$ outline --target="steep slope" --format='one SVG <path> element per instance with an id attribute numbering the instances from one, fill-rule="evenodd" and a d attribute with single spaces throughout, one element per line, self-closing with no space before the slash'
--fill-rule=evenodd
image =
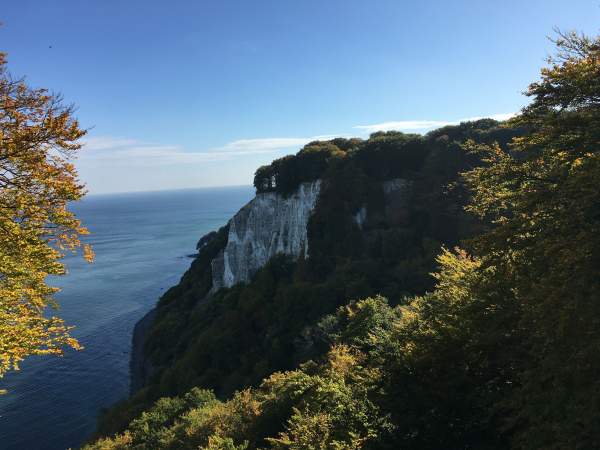
<path id="1" fill-rule="evenodd" d="M 226 246 L 212 262 L 211 266 L 213 279 L 211 292 L 215 292 L 224 287 L 230 288 L 236 284 L 250 281 L 251 277 L 273 257 L 278 254 L 290 255 L 295 258 L 308 254 L 307 226 L 310 215 L 315 207 L 321 184 L 320 180 L 301 184 L 294 193 L 287 197 L 275 192 L 260 193 L 230 220 Z"/>
<path id="2" fill-rule="evenodd" d="M 461 171 L 478 163 L 477 158 L 464 152 L 459 143 L 469 138 L 482 142 L 500 141 L 504 145 L 516 131 L 499 128 L 495 121 L 485 120 L 437 130 L 424 137 L 399 133 L 376 133 L 367 141 L 339 139 L 309 144 L 295 156 L 284 158 L 258 170 L 255 179 L 257 197 L 220 230 L 202 239 L 199 245 L 199 255 L 181 281 L 160 299 L 153 322 L 145 336 L 137 336 L 137 342 L 144 345 L 138 364 L 142 364 L 144 380 L 136 380 L 135 387 L 144 386 L 129 399 L 111 410 L 102 418 L 98 434 L 105 435 L 123 428 L 129 420 L 161 396 L 182 394 L 194 386 L 213 389 L 221 398 L 256 383 L 274 371 L 294 369 L 300 363 L 324 353 L 330 344 L 318 324 L 322 318 L 353 299 L 383 293 L 394 305 L 402 302 L 407 295 L 420 294 L 434 286 L 429 273 L 435 269 L 435 257 L 441 245 L 452 246 L 481 226 L 461 212 L 466 196 L 460 186 L 447 190 Z"/>
<path id="3" fill-rule="evenodd" d="M 443 243 L 447 243 L 463 229 L 446 214 L 463 202 L 438 199 L 439 176 L 466 163 L 470 166 L 460 179 L 471 195 L 465 208 L 485 221 L 468 242 L 469 250 L 440 248 L 433 290 L 401 300 L 395 307 L 381 296 L 346 302 L 305 329 L 309 342 L 326 342 L 328 350 L 289 371 L 273 373 L 257 385 L 238 391 L 224 400 L 197 386 L 181 396 L 161 399 L 131 423 L 125 432 L 90 447 L 103 450 L 134 448 L 173 449 L 415 449 L 600 449 L 600 358 L 600 274 L 600 38 L 561 32 L 556 40 L 557 53 L 526 93 L 534 100 L 509 124 L 529 130 L 506 147 L 484 143 L 496 131 L 466 124 L 432 133 L 425 138 L 427 156 L 412 174 L 401 175 L 411 187 L 405 212 L 396 227 L 383 220 L 393 208 L 383 189 L 370 183 L 374 173 L 390 175 L 389 167 L 371 153 L 366 161 L 377 162 L 354 165 L 362 150 L 381 144 L 377 136 L 324 176 L 324 188 L 309 224 L 310 267 L 298 260 L 290 278 L 273 259 L 237 295 L 242 300 L 234 305 L 246 313 L 247 292 L 267 272 L 285 283 L 258 285 L 294 294 L 312 266 L 319 267 L 308 292 L 325 279 L 330 289 L 345 287 L 359 274 L 346 268 L 357 262 L 370 275 L 369 263 L 382 270 L 381 260 L 414 276 L 419 269 L 408 269 L 431 241 L 444 235 L 433 223 L 442 220 L 447 229 Z M 411 240 L 394 241 L 402 249 L 391 257 L 383 251 L 373 258 L 372 238 L 389 239 L 388 232 L 403 226 L 414 233 Z M 476 138 L 466 146 L 482 157 L 481 161 L 441 158 L 435 156 L 453 147 L 444 145 L 455 135 Z M 289 160 L 259 171 L 258 189 L 277 189 L 279 171 L 299 161 Z M 390 288 L 387 273 L 379 273 L 366 288 Z M 269 304 L 269 290 L 259 292 L 270 308 L 285 300 L 286 295 Z M 304 310 L 311 304 L 299 295 L 292 301 Z M 423 287 L 400 279 L 401 289 Z M 347 207 L 341 215 L 332 213 L 334 205 Z M 395 149 L 406 151 L 406 139 L 401 139 Z M 285 325 L 293 327 L 299 321 L 286 316 Z M 220 312 L 233 318 L 231 305 Z M 303 315 L 301 323 L 310 323 L 313 316 Z M 357 189 L 366 181 L 373 189 Z M 324 294 L 318 300 L 331 302 L 332 298 Z"/>

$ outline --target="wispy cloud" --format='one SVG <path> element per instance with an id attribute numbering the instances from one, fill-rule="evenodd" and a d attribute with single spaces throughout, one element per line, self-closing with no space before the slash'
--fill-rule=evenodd
<path id="1" fill-rule="evenodd" d="M 187 152 L 179 146 L 175 145 L 158 145 L 134 139 L 117 138 L 109 137 L 94 137 L 85 140 L 83 150 L 80 155 L 79 160 L 79 164 L 91 163 L 95 164 L 102 163 L 112 163 L 117 164 L 126 163 L 140 165 L 158 165 L 176 163 L 189 162 L 199 160 L 210 160 L 211 158 L 204 155 L 199 152 Z"/>
<path id="2" fill-rule="evenodd" d="M 314 140 L 322 140 L 334 138 L 336 135 L 329 135 L 325 136 L 316 136 L 304 138 L 271 138 L 249 139 L 237 140 L 229 143 L 221 147 L 212 150 L 212 152 L 220 152 L 248 154 L 271 152 L 286 149 L 295 148 L 299 148 Z"/>
<path id="3" fill-rule="evenodd" d="M 134 139 L 107 137 L 95 137 L 87 138 L 84 143 L 84 150 L 81 154 L 80 163 L 118 163 L 134 162 L 138 165 L 150 165 L 189 164 L 218 161 L 226 161 L 238 157 L 283 151 L 295 150 L 312 141 L 316 140 L 331 139 L 335 135 L 316 136 L 301 138 L 265 138 L 236 140 L 219 147 L 212 148 L 205 150 L 190 150 L 178 145 L 164 145 L 150 143 Z"/>
<path id="4" fill-rule="evenodd" d="M 389 131 L 393 130 L 404 131 L 424 131 L 449 125 L 455 125 L 462 122 L 480 120 L 478 119 L 489 118 L 500 121 L 506 120 L 514 116 L 516 113 L 504 113 L 486 116 L 465 118 L 452 121 L 426 120 L 416 120 L 392 121 L 368 125 L 360 125 L 353 127 L 355 128 L 370 133 L 381 131 Z"/>
<path id="5" fill-rule="evenodd" d="M 120 148 L 137 144 L 139 141 L 132 139 L 117 138 L 107 137 L 89 137 L 84 139 L 84 144 L 87 149 L 94 150 L 103 150 L 107 149 Z"/>

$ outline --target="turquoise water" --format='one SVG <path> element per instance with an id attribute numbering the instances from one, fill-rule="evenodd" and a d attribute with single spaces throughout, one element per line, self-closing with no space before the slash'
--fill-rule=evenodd
<path id="1" fill-rule="evenodd" d="M 61 305 L 60 316 L 76 327 L 74 334 L 85 347 L 83 351 L 70 351 L 63 357 L 34 357 L 22 364 L 22 371 L 8 374 L 0 383 L 10 393 L 0 397 L 0 448 L 4 450 L 54 450 L 78 447 L 93 431 L 99 411 L 127 395 L 129 384 L 128 366 L 132 331 L 136 321 L 152 308 L 161 293 L 177 282 L 192 261 L 187 255 L 194 253 L 196 243 L 202 235 L 225 224 L 230 217 L 255 194 L 251 187 L 222 188 L 90 196 L 72 207 L 92 232 L 88 239 L 96 253 L 96 262 L 87 265 L 80 257 L 67 257 L 69 275 L 53 280 L 53 284 L 62 288 L 58 298 Z"/>

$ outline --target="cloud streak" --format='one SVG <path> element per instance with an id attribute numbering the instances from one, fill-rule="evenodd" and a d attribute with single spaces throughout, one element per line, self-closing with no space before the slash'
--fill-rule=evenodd
<path id="1" fill-rule="evenodd" d="M 134 163 L 138 165 L 152 166 L 182 164 L 190 164 L 226 161 L 238 157 L 298 149 L 310 142 L 315 140 L 332 139 L 333 135 L 299 138 L 265 138 L 236 140 L 219 147 L 206 150 L 188 150 L 178 145 L 163 145 L 150 143 L 134 139 L 107 137 L 89 137 L 84 142 L 84 149 L 79 160 L 80 164 L 92 164 L 111 163 L 115 164 Z"/>
<path id="2" fill-rule="evenodd" d="M 503 113 L 486 116 L 466 118 L 453 121 L 423 120 L 389 121 L 376 124 L 355 126 L 354 128 L 365 132 L 372 133 L 382 131 L 389 131 L 393 130 L 404 131 L 424 131 L 451 125 L 456 125 L 463 122 L 479 120 L 485 118 L 489 118 L 500 121 L 507 120 L 516 115 L 513 113 Z"/>
<path id="3" fill-rule="evenodd" d="M 316 136 L 305 138 L 271 138 L 249 139 L 237 140 L 229 143 L 222 147 L 211 150 L 215 153 L 222 152 L 230 153 L 232 152 L 237 153 L 250 154 L 270 152 L 293 148 L 299 148 L 312 141 L 330 139 L 336 136 L 334 135 L 328 135 L 324 136 Z"/>

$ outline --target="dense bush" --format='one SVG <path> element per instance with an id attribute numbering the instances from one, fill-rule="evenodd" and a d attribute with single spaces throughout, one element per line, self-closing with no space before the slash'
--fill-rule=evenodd
<path id="1" fill-rule="evenodd" d="M 322 176 L 332 159 L 345 157 L 346 152 L 332 141 L 320 142 L 316 141 L 308 144 L 297 155 L 291 155 L 275 160 L 269 165 L 260 167 L 255 173 L 254 184 L 257 192 L 266 192 L 273 191 L 284 195 L 288 195 L 297 189 L 300 183 L 315 180 Z M 349 148 L 340 139 L 334 140 L 344 148 Z"/>

